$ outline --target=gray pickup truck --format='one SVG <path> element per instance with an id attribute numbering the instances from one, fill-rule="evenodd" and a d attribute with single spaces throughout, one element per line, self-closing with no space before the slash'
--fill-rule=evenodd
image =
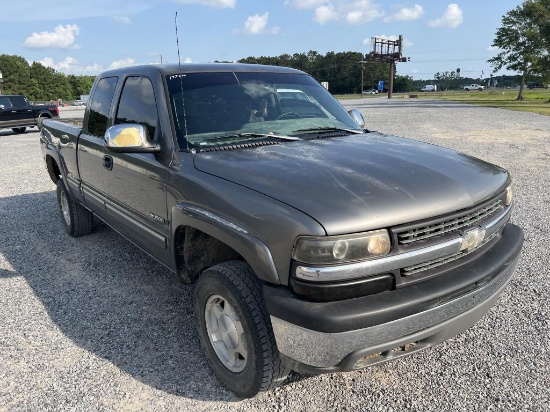
<path id="1" fill-rule="evenodd" d="M 63 225 L 71 237 L 91 233 L 96 216 L 181 277 L 184 282 L 194 284 L 194 309 L 198 338 L 217 378 L 240 397 L 249 397 L 279 385 L 291 370 L 309 374 L 356 370 L 419 351 L 454 336 L 475 324 L 489 310 L 512 278 L 523 243 L 523 230 L 510 222 L 514 198 L 510 176 L 504 169 L 450 149 L 366 130 L 359 111 L 346 111 L 315 79 L 298 70 L 257 65 L 221 64 L 136 66 L 105 72 L 96 78 L 81 127 L 53 120 L 45 120 L 41 132 L 41 145 L 48 173 L 55 184 Z"/>
<path id="2" fill-rule="evenodd" d="M 40 126 L 44 119 L 59 118 L 59 110 L 57 106 L 52 104 L 48 105 L 31 105 L 23 95 L 0 95 L 0 128 L 11 128 L 16 134 L 24 133 L 27 127 L 33 127 Z"/>

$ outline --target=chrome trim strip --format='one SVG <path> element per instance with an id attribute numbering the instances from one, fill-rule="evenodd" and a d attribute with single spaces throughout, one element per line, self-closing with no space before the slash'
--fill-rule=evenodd
<path id="1" fill-rule="evenodd" d="M 511 215 L 512 209 L 512 205 L 509 205 L 503 214 L 502 214 L 490 222 L 487 223 L 484 227 L 487 232 L 487 233 L 491 234 L 495 232 L 500 227 L 499 223 L 503 220 Z M 496 229 L 491 231 L 490 229 L 491 229 L 496 226 Z"/>
<path id="2" fill-rule="evenodd" d="M 460 237 L 436 245 L 388 257 L 338 266 L 316 267 L 298 266 L 296 270 L 296 276 L 301 279 L 305 280 L 323 282 L 331 282 L 363 277 L 371 275 L 415 265 L 436 259 L 459 252 L 462 241 Z"/>

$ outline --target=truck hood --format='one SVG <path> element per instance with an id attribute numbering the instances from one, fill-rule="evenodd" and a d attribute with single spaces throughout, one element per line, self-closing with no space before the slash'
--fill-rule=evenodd
<path id="1" fill-rule="evenodd" d="M 246 187 L 285 203 L 309 215 L 323 226 L 328 235 L 358 232 L 391 226 L 436 216 L 470 207 L 490 197 L 503 188 L 508 180 L 508 173 L 499 167 L 467 155 L 437 146 L 403 138 L 375 133 L 344 137 L 288 142 L 278 145 L 199 153 L 194 156 L 195 167 L 199 170 Z"/>

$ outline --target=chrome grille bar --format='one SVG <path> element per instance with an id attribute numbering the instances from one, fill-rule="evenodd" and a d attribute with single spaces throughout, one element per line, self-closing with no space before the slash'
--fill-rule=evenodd
<path id="1" fill-rule="evenodd" d="M 462 228 L 470 226 L 490 216 L 499 210 L 501 206 L 502 201 L 500 199 L 475 212 L 464 215 L 457 218 L 432 225 L 425 226 L 417 228 L 398 234 L 398 241 L 400 245 L 407 245 L 421 240 L 425 240 L 448 233 L 456 231 Z"/>

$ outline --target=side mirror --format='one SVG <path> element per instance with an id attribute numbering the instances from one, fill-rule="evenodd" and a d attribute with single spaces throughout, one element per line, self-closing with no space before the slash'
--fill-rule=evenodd
<path id="1" fill-rule="evenodd" d="M 113 152 L 124 152 L 128 153 L 145 152 L 152 153 L 161 151 L 157 144 L 150 141 L 147 130 L 142 124 L 118 124 L 112 126 L 107 130 L 105 135 L 106 147 Z"/>
<path id="2" fill-rule="evenodd" d="M 364 128 L 365 124 L 365 121 L 361 112 L 357 109 L 351 109 L 353 110 L 349 110 L 348 112 L 350 115 L 358 125 L 362 128 Z"/>

